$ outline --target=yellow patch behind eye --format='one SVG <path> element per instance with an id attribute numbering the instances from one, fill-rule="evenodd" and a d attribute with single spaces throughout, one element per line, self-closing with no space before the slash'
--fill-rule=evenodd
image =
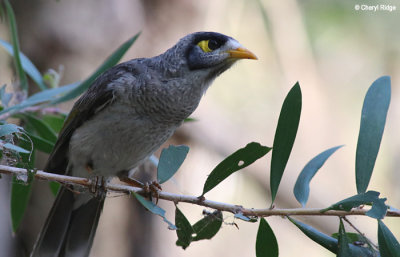
<path id="1" fill-rule="evenodd" d="M 209 45 L 209 40 L 204 40 L 200 41 L 197 45 L 205 52 L 209 52 L 213 51 L 209 48 L 208 43 Z"/>

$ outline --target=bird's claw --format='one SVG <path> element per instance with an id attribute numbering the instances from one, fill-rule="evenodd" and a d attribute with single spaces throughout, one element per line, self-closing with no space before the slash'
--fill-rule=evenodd
<path id="1" fill-rule="evenodd" d="M 156 181 L 152 181 L 151 183 L 145 183 L 143 187 L 144 190 L 147 195 L 149 195 L 150 200 L 152 200 L 153 195 L 156 199 L 156 204 L 157 204 L 159 199 L 160 191 L 162 191 L 162 188 L 160 184 Z"/>

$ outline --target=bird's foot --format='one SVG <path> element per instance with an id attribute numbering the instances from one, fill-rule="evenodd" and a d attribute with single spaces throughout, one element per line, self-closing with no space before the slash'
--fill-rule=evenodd
<path id="1" fill-rule="evenodd" d="M 147 194 L 149 194 L 151 200 L 153 195 L 156 199 L 156 205 L 158 202 L 159 198 L 159 194 L 162 189 L 161 185 L 156 181 L 152 181 L 151 183 L 145 183 L 143 188 Z"/>
<path id="2" fill-rule="evenodd" d="M 91 185 L 89 189 L 90 193 L 91 193 L 97 197 L 97 196 L 102 195 L 106 195 L 106 181 L 104 176 L 95 176 L 90 180 L 92 181 Z"/>
<path id="3" fill-rule="evenodd" d="M 139 181 L 125 176 L 121 176 L 120 178 L 119 176 L 120 182 L 121 181 L 128 184 L 129 185 L 136 187 L 142 188 L 145 192 L 145 193 L 151 201 L 153 196 L 156 198 L 156 203 L 158 202 L 159 196 L 159 192 L 162 191 L 162 187 L 161 186 L 157 181 L 153 181 L 149 183 L 143 183 Z"/>

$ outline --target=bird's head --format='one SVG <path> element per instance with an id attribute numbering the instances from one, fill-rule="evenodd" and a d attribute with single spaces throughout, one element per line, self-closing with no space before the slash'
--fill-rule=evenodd
<path id="1" fill-rule="evenodd" d="M 255 55 L 244 47 L 236 40 L 228 36 L 214 32 L 196 32 L 183 37 L 175 46 L 168 50 L 165 54 L 170 63 L 174 61 L 177 66 L 186 66 L 187 69 L 193 73 L 202 73 L 207 74 L 209 78 L 214 78 L 232 66 L 237 61 L 241 59 L 258 59 Z"/>

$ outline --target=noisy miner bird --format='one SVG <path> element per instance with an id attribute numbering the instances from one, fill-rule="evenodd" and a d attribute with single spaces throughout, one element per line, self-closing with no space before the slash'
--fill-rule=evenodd
<path id="1" fill-rule="evenodd" d="M 74 105 L 66 121 L 44 170 L 49 172 L 87 178 L 102 177 L 109 179 L 116 176 L 122 178 L 128 176 L 128 172 L 141 164 L 159 148 L 197 107 L 201 98 L 214 79 L 233 65 L 239 59 L 257 59 L 255 55 L 246 49 L 236 40 L 228 36 L 213 32 L 197 32 L 184 37 L 174 46 L 161 55 L 151 58 L 134 59 L 115 66 L 101 74 Z M 59 192 L 53 206 L 31 254 L 32 257 L 62 256 L 88 256 L 92 244 L 104 201 L 104 194 L 96 196 L 88 192 L 74 193 L 75 189 L 62 187 Z"/>

